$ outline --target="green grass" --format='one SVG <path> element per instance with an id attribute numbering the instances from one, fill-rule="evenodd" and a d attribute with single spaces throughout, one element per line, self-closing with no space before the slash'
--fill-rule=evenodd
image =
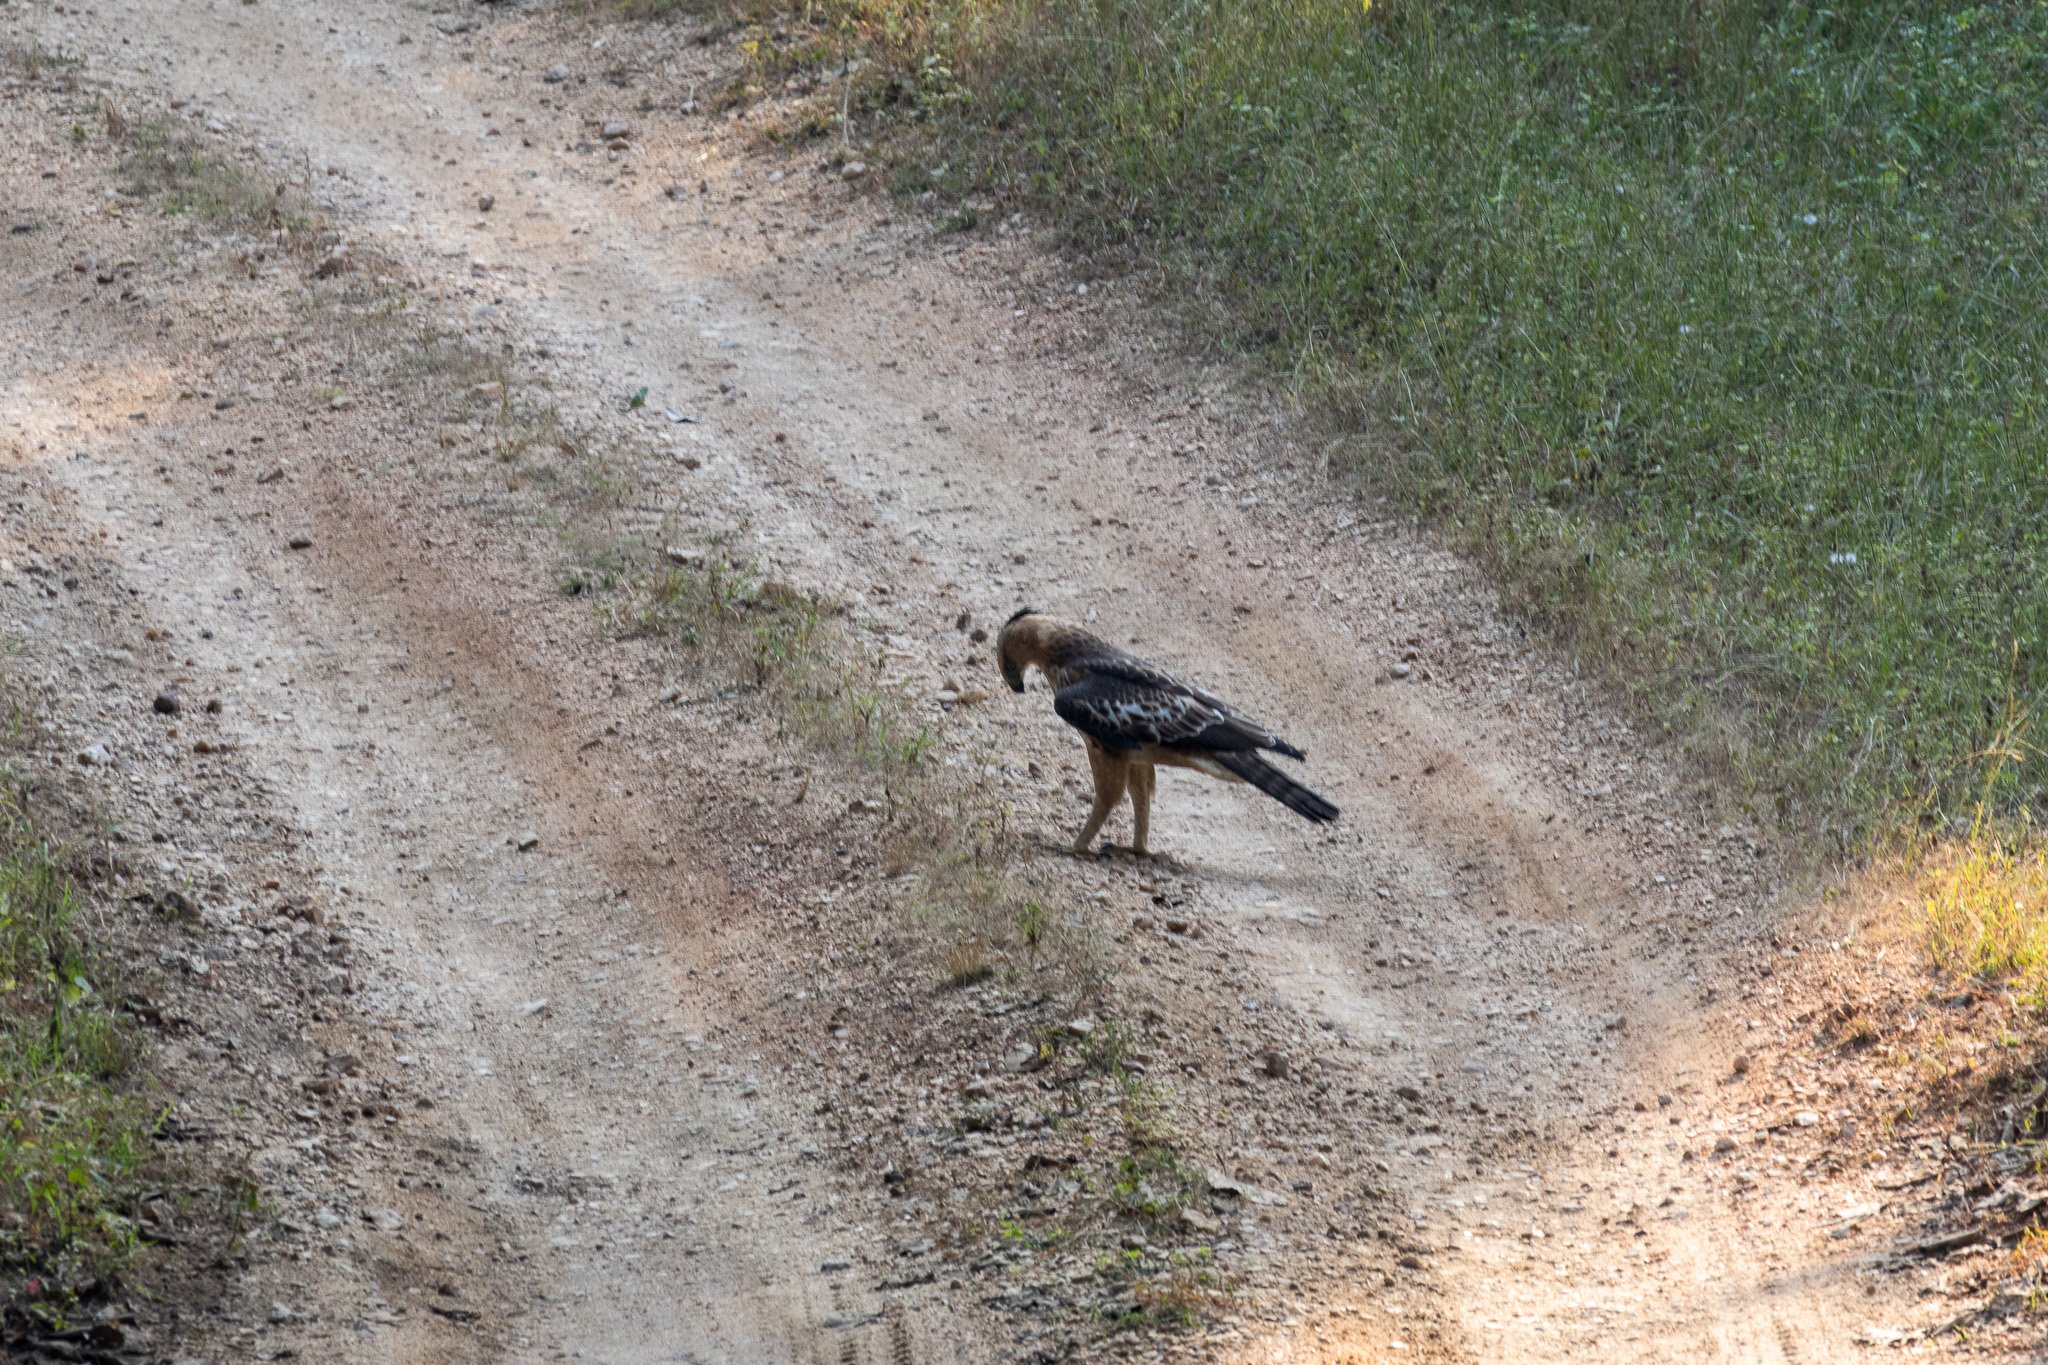
<path id="1" fill-rule="evenodd" d="M 1848 845 L 1904 810 L 1965 807 L 1978 749 L 2010 692 L 2030 703 L 2048 686 L 2048 353 L 2048 7 L 2034 0 L 1976 5 L 1569 0 L 1293 4 L 1292 0 L 844 0 L 827 19 L 892 56 L 867 95 L 918 104 L 933 141 L 904 144 L 900 184 L 927 181 L 1036 199 L 1081 248 L 1134 245 L 1217 345 L 1253 352 L 1303 385 L 1371 489 L 1452 529 L 1531 610 L 1600 663 L 1765 815 Z M 960 83 L 931 101 L 917 87 L 932 57 Z M 2027 782 L 2011 798 L 2039 808 L 2046 788 Z"/>
<path id="2" fill-rule="evenodd" d="M 96 964 L 79 922 L 79 894 L 55 850 L 31 822 L 22 795 L 11 784 L 0 791 L 0 1268 L 63 1285 L 117 1268 L 137 1244 L 129 1213 L 150 1156 L 151 1113 L 128 1083 L 137 1045 L 96 984 Z"/>

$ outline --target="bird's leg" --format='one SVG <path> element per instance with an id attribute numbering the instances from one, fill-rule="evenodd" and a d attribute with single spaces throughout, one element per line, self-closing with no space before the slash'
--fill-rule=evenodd
<path id="1" fill-rule="evenodd" d="M 1130 766 L 1129 788 L 1133 812 L 1134 829 L 1133 852 L 1140 857 L 1149 857 L 1148 846 L 1149 815 L 1151 801 L 1156 785 L 1156 768 L 1151 763 L 1133 762 Z"/>
<path id="2" fill-rule="evenodd" d="M 1089 818 L 1075 843 L 1074 853 L 1084 854 L 1110 814 L 1122 800 L 1129 780 L 1131 766 L 1128 760 L 1111 754 L 1090 742 L 1087 749 L 1095 786 L 1095 802 Z"/>

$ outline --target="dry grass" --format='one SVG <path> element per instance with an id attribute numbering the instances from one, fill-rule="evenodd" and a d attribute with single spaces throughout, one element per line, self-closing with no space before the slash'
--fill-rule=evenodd
<path id="1" fill-rule="evenodd" d="M 1931 858 L 1926 870 L 1921 925 L 1928 956 L 1941 968 L 1970 979 L 2010 984 L 2026 1001 L 2048 1007 L 2048 847 L 2029 826 L 2003 834 L 1981 826 Z"/>
<path id="2" fill-rule="evenodd" d="M 2023 786 L 2025 764 L 2036 754 L 2028 739 L 2032 714 L 2009 696 L 1995 741 L 1978 756 L 1983 781 L 1974 817 L 1961 837 L 1914 851 L 1922 886 L 1921 934 L 1928 956 L 1940 968 L 1970 979 L 2008 984 L 2034 1006 L 2048 1006 L 2048 841 L 2036 829 L 2026 806 L 2009 818 L 1999 813 L 2012 807 L 2012 791 Z"/>
<path id="3" fill-rule="evenodd" d="M 0 44 L 0 69 L 12 71 L 28 82 L 52 81 L 59 89 L 68 90 L 75 88 L 78 74 L 83 66 L 82 58 L 61 49 L 51 49 L 38 42 Z"/>

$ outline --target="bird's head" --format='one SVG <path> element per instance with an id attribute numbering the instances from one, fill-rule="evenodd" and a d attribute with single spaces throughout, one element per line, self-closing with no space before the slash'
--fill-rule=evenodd
<path id="1" fill-rule="evenodd" d="M 1025 689 L 1024 669 L 1040 660 L 1038 641 L 1039 631 L 1035 623 L 1043 619 L 1035 611 L 1026 607 L 1010 617 L 998 635 L 996 655 L 999 669 L 1006 683 L 1013 692 L 1022 693 Z"/>
<path id="2" fill-rule="evenodd" d="M 1076 623 L 1028 609 L 1015 613 L 1004 626 L 997 640 L 997 664 L 1006 682 L 1015 693 L 1025 691 L 1025 670 L 1035 667 L 1044 672 L 1059 669 L 1080 658 L 1115 652 Z"/>

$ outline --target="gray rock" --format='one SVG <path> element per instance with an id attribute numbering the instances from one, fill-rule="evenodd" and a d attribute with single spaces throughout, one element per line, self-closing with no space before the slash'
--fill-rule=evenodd
<path id="1" fill-rule="evenodd" d="M 1244 1191 L 1241 1185 L 1219 1168 L 1211 1167 L 1204 1169 L 1202 1175 L 1204 1187 L 1209 1193 L 1229 1198 L 1238 1198 L 1243 1196 Z"/>
<path id="2" fill-rule="evenodd" d="M 546 69 L 542 78 L 546 83 L 560 83 L 566 81 L 570 73 L 568 68 L 561 64 L 555 64 Z"/>

